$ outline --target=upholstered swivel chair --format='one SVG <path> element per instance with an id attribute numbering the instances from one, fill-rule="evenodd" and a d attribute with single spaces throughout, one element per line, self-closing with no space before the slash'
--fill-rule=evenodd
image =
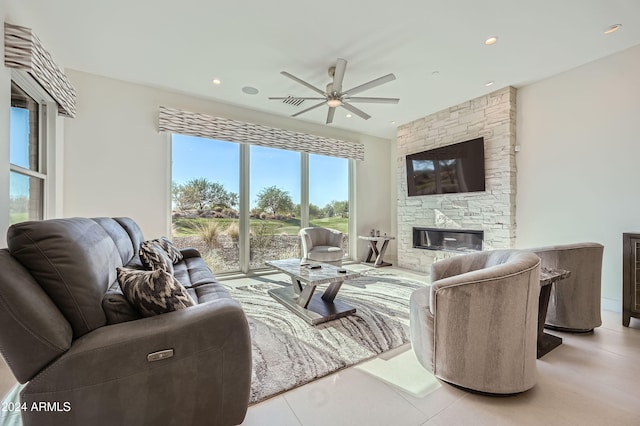
<path id="1" fill-rule="evenodd" d="M 540 257 L 542 267 L 552 269 L 566 269 L 572 273 L 569 277 L 556 283 L 552 287 L 545 323 L 545 327 L 570 332 L 588 332 L 601 325 L 601 287 L 602 265 L 604 246 L 598 243 L 581 243 L 560 245 L 528 249 Z"/>
<path id="2" fill-rule="evenodd" d="M 320 262 L 332 264 L 338 266 L 342 266 L 342 259 L 344 256 L 344 252 L 342 248 L 342 238 L 343 234 L 339 231 L 329 228 L 313 227 L 303 228 L 298 232 L 301 238 L 302 256 L 304 261 Z"/>
<path id="3" fill-rule="evenodd" d="M 494 250 L 461 255 L 433 263 L 431 270 L 432 285 L 413 292 L 410 301 L 410 330 L 412 347 L 420 363 L 437 377 L 452 384 L 475 391 L 494 394 L 511 394 L 525 391 L 533 387 L 537 381 L 536 356 L 540 261 L 538 257 L 529 252 L 516 250 Z"/>

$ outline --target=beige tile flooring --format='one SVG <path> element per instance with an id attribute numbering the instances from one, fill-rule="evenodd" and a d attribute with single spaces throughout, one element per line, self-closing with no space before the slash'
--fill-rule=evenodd
<path id="1" fill-rule="evenodd" d="M 621 326 L 621 313 L 603 311 L 603 326 L 588 334 L 555 333 L 564 339 L 563 344 L 538 361 L 538 383 L 534 388 L 522 394 L 506 397 L 491 397 L 469 393 L 436 380 L 419 365 L 409 344 L 374 359 L 336 373 L 250 407 L 243 426 L 262 425 L 480 425 L 640 425 L 640 320 L 633 319 L 630 329 Z"/>
<path id="2" fill-rule="evenodd" d="M 603 311 L 603 326 L 590 334 L 555 333 L 564 339 L 563 344 L 538 361 L 538 384 L 532 389 L 522 394 L 508 397 L 490 397 L 469 393 L 436 380 L 417 363 L 409 344 L 371 360 L 328 376 L 250 407 L 243 425 L 247 426 L 260 425 L 335 425 L 434 425 L 640 425 L 640 320 L 632 319 L 631 328 L 621 326 L 621 313 Z M 16 382 L 0 356 L 0 395 L 4 395 Z"/>

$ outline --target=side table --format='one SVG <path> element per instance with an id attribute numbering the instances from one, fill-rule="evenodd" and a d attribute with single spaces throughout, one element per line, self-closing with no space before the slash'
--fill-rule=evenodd
<path id="1" fill-rule="evenodd" d="M 375 267 L 391 266 L 393 264 L 383 261 L 383 257 L 388 245 L 389 241 L 395 239 L 395 237 L 388 236 L 384 236 L 358 236 L 359 239 L 366 240 L 369 242 L 369 247 L 366 259 L 362 262 L 364 263 L 371 264 Z M 381 247 L 379 250 L 377 246 L 379 241 L 383 242 Z M 372 259 L 375 253 L 375 260 Z"/>

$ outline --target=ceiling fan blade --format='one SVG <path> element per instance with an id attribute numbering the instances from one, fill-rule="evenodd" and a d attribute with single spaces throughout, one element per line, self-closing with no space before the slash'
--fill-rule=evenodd
<path id="1" fill-rule="evenodd" d="M 340 93 L 342 89 L 342 85 L 346 69 L 347 61 L 341 58 L 338 58 L 335 66 L 335 70 L 333 78 L 333 90 L 338 93 Z"/>
<path id="2" fill-rule="evenodd" d="M 308 108 L 291 115 L 291 117 L 295 117 L 309 111 L 326 104 L 326 101 L 323 100 L 323 101 Z"/>
<path id="3" fill-rule="evenodd" d="M 363 111 L 359 109 L 354 106 L 347 103 L 342 103 L 342 107 L 353 113 L 366 120 L 367 120 L 372 117 Z"/>
<path id="4" fill-rule="evenodd" d="M 391 81 L 395 80 L 396 78 L 394 74 L 390 73 L 390 74 L 384 76 L 355 87 L 349 90 L 342 92 L 345 94 L 352 95 L 378 86 Z"/>
<path id="5" fill-rule="evenodd" d="M 350 98 L 345 98 L 346 101 L 351 102 L 374 103 L 379 103 L 396 104 L 399 102 L 399 98 L 390 98 L 368 97 L 348 97 Z"/>
<path id="6" fill-rule="evenodd" d="M 325 92 L 318 88 L 308 83 L 289 73 L 285 71 L 282 71 L 281 74 L 297 82 L 322 95 L 325 95 Z"/>
<path id="7" fill-rule="evenodd" d="M 336 108 L 334 107 L 329 107 L 327 117 L 326 124 L 330 124 L 334 121 L 333 120 L 335 113 Z"/>
<path id="8" fill-rule="evenodd" d="M 282 100 L 293 99 L 312 100 L 326 100 L 326 98 L 322 97 L 302 97 L 294 96 L 291 96 L 287 97 L 270 97 L 267 99 L 272 100 Z"/>

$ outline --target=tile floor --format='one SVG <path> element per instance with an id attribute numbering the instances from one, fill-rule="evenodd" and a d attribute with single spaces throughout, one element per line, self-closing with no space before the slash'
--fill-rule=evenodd
<path id="1" fill-rule="evenodd" d="M 555 333 L 564 339 L 563 344 L 538 361 L 538 383 L 534 388 L 520 395 L 507 397 L 491 397 L 472 394 L 436 380 L 418 364 L 408 344 L 374 359 L 346 369 L 252 406 L 248 410 L 243 426 L 332 425 L 391 425 L 395 426 L 412 425 L 438 426 L 443 425 L 640 425 L 640 320 L 632 319 L 630 329 L 621 326 L 621 313 L 603 311 L 603 326 L 590 334 Z M 0 356 L 0 395 L 4 395 L 16 382 Z"/>
<path id="2" fill-rule="evenodd" d="M 533 389 L 520 395 L 505 397 L 490 397 L 469 393 L 436 380 L 419 365 L 408 345 L 374 359 L 344 370 L 250 407 L 243 425 L 429 425 L 623 425 L 640 425 L 640 320 L 632 319 L 631 328 L 621 326 L 621 313 L 603 311 L 603 325 L 591 334 L 556 333 L 564 339 L 563 344 L 538 361 L 538 383 Z"/>

